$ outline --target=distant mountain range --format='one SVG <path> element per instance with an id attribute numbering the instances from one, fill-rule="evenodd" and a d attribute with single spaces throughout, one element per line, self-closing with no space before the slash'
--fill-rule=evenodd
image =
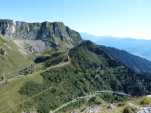
<path id="1" fill-rule="evenodd" d="M 145 58 L 151 61 L 151 40 L 136 39 L 128 38 L 121 38 L 109 36 L 98 36 L 92 35 L 85 33 L 81 33 L 81 37 L 82 35 L 83 39 L 90 40 L 98 44 L 104 45 L 117 48 L 120 49 L 125 50 L 129 52 L 138 56 L 144 57 Z"/>

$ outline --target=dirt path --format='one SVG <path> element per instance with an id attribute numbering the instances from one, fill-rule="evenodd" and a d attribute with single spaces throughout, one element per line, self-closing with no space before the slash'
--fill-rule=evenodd
<path id="1" fill-rule="evenodd" d="M 6 84 L 7 83 L 18 79 L 22 79 L 22 78 L 31 76 L 36 75 L 36 74 L 45 72 L 51 69 L 62 67 L 66 65 L 70 64 L 70 59 L 69 61 L 60 63 L 56 65 L 46 68 L 48 69 L 37 71 L 39 72 L 35 72 L 31 74 L 26 75 L 22 75 L 16 76 L 6 80 L 0 81 L 0 86 L 2 84 Z"/>
<path id="2" fill-rule="evenodd" d="M 68 106 L 73 103 L 77 102 L 83 99 L 89 99 L 98 95 L 99 95 L 103 93 L 113 93 L 119 95 L 126 96 L 130 96 L 130 95 L 123 92 L 114 91 L 108 90 L 103 90 L 101 91 L 97 91 L 92 94 L 91 94 L 84 96 L 78 97 L 70 101 L 65 103 L 59 107 L 54 110 L 49 112 L 50 113 L 55 113 Z M 149 111 L 149 113 L 150 113 L 150 112 Z"/>

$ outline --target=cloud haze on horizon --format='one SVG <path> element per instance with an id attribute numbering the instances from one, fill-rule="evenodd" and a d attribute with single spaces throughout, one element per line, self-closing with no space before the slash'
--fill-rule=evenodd
<path id="1" fill-rule="evenodd" d="M 151 21 L 150 23 L 151 17 L 151 9 L 150 4 L 151 6 L 151 0 L 74 0 L 76 1 L 70 0 L 1 0 L 0 14 L 0 18 L 5 19 L 11 19 L 23 21 L 40 21 L 38 22 L 45 21 L 62 21 L 67 25 L 76 30 L 80 32 L 86 32 L 90 34 L 102 36 L 103 35 L 109 35 L 117 37 L 129 37 L 147 39 L 151 39 Z"/>

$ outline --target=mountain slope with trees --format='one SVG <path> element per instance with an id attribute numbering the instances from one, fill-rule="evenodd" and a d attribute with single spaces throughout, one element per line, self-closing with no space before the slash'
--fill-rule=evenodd
<path id="1" fill-rule="evenodd" d="M 126 66 L 119 62 L 115 59 L 109 56 L 104 50 L 104 48 L 100 48 L 102 47 L 96 45 L 89 41 L 85 41 L 76 47 L 75 47 L 69 51 L 69 55 L 71 63 L 62 67 L 60 67 L 48 70 L 46 72 L 40 73 L 43 78 L 43 83 L 41 84 L 32 81 L 28 81 L 20 90 L 20 94 L 25 95 L 29 97 L 33 96 L 39 92 L 43 91 L 44 89 L 51 88 L 51 89 L 35 98 L 31 101 L 29 103 L 25 103 L 25 105 L 28 105 L 28 108 L 33 108 L 37 109 L 39 113 L 47 113 L 51 110 L 53 110 L 66 102 L 70 101 L 74 98 L 81 96 L 101 90 L 110 90 L 124 92 L 135 96 L 149 94 L 151 90 L 151 83 L 150 85 L 151 80 L 149 76 L 145 75 L 142 76 L 137 74 Z"/>
<path id="2" fill-rule="evenodd" d="M 72 30 L 66 26 L 62 23 L 55 22 L 51 23 L 50 22 L 34 23 L 18 22 L 14 22 L 10 20 L 0 20 L 0 32 L 1 36 L 0 41 L 0 67 L 0 74 L 2 78 L 1 84 L 0 91 L 1 89 L 0 96 L 1 100 L 0 105 L 0 112 L 7 113 L 11 112 L 18 113 L 25 112 L 48 113 L 53 110 L 67 102 L 71 101 L 73 99 L 90 94 L 92 94 L 97 91 L 107 90 L 112 91 L 117 91 L 126 93 L 133 96 L 140 96 L 150 94 L 151 90 L 151 81 L 150 74 L 145 72 L 143 69 L 141 71 L 139 68 L 143 68 L 137 63 L 142 63 L 143 66 L 144 63 L 148 63 L 148 61 L 138 57 L 117 49 L 98 45 L 95 44 L 90 41 L 82 41 L 81 37 L 78 32 Z M 11 73 L 11 76 L 6 77 L 6 82 L 2 82 L 4 80 L 3 73 L 15 71 L 19 69 L 23 65 L 29 65 L 31 62 L 35 68 L 32 72 L 27 69 L 32 69 L 32 67 L 26 68 L 20 71 L 17 77 L 15 73 Z M 114 101 L 114 99 L 117 101 L 119 98 L 116 97 L 115 99 L 111 94 L 110 100 Z M 136 73 L 136 69 L 140 70 L 139 73 Z M 136 67 L 132 66 L 133 63 Z"/>

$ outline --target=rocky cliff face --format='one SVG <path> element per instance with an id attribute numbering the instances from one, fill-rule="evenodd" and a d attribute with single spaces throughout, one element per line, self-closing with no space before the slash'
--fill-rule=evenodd
<path id="1" fill-rule="evenodd" d="M 33 23 L 22 22 L 10 20 L 0 20 L 0 34 L 7 38 L 17 40 L 31 40 L 33 44 L 33 40 L 36 42 L 38 40 L 42 41 L 42 43 L 45 43 L 46 47 L 55 47 L 55 48 L 59 47 L 63 48 L 62 47 L 70 48 L 80 43 L 81 39 L 81 37 L 79 33 L 73 30 L 66 26 L 62 23 L 61 22 L 57 22 L 49 23 L 51 22 Z"/>
<path id="2" fill-rule="evenodd" d="M 15 23 L 11 20 L 0 20 L 0 32 L 3 36 L 4 35 L 8 37 L 11 36 L 11 33 L 12 35 L 15 31 Z"/>

